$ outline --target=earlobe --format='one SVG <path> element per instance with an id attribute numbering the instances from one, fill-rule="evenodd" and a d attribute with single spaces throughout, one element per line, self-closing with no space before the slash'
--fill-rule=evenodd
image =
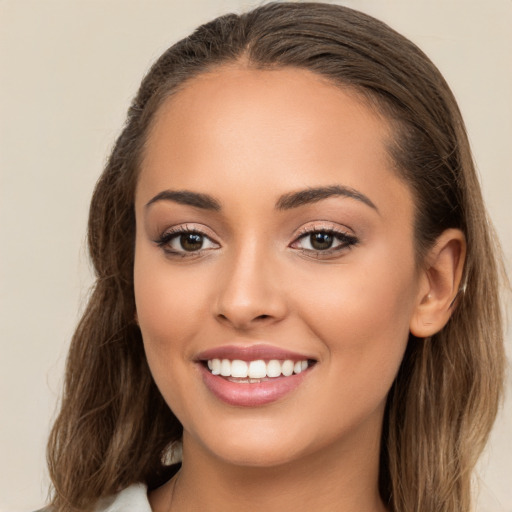
<path id="1" fill-rule="evenodd" d="M 466 252 L 466 242 L 464 234 L 459 229 L 448 229 L 441 234 L 425 259 L 425 264 L 420 283 L 417 304 L 410 321 L 410 332 L 415 336 L 421 338 L 429 337 L 438 332 L 446 325 L 452 313 L 461 284 Z"/>

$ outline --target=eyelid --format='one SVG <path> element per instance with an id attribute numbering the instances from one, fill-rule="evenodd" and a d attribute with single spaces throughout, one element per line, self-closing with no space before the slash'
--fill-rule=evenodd
<path id="1" fill-rule="evenodd" d="M 213 231 L 205 226 L 204 225 L 187 222 L 170 226 L 160 231 L 159 237 L 164 236 L 170 234 L 189 233 L 189 232 L 201 234 L 207 237 L 212 239 L 216 239 L 217 237 Z"/>
<path id="2" fill-rule="evenodd" d="M 341 235 L 344 235 L 356 238 L 356 236 L 351 228 L 347 226 L 336 223 L 329 221 L 313 221 L 315 222 L 308 223 L 300 227 L 294 237 L 295 240 L 305 235 L 320 231 L 337 233 Z"/>
<path id="3" fill-rule="evenodd" d="M 201 235 L 217 246 L 216 248 L 220 248 L 221 244 L 216 240 L 216 236 L 211 234 L 211 230 L 201 225 L 186 223 L 169 227 L 162 231 L 161 233 L 153 242 L 165 251 L 169 256 L 191 257 L 198 256 L 205 252 L 212 250 L 213 248 L 202 248 L 195 251 L 190 251 L 171 249 L 168 244 L 174 239 L 182 234 L 188 234 L 192 233 Z"/>
<path id="4" fill-rule="evenodd" d="M 307 255 L 312 255 L 318 258 L 334 256 L 342 252 L 349 250 L 359 243 L 359 239 L 354 235 L 352 230 L 346 226 L 342 227 L 337 223 L 317 221 L 300 228 L 289 247 L 300 251 Z M 342 242 L 337 246 L 323 250 L 308 249 L 299 247 L 294 247 L 300 240 L 315 233 L 320 232 L 329 233 Z"/>

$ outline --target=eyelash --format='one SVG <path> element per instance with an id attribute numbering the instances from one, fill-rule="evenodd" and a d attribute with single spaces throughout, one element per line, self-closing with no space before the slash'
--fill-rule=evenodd
<path id="1" fill-rule="evenodd" d="M 176 250 L 170 247 L 171 242 L 182 235 L 198 235 L 218 245 L 217 243 L 212 241 L 210 236 L 209 236 L 204 232 L 196 228 L 190 228 L 186 225 L 184 226 L 179 226 L 171 228 L 162 233 L 158 239 L 154 241 L 159 247 L 163 249 L 166 254 L 173 257 L 179 257 L 184 258 L 198 256 L 208 249 L 200 249 L 196 251 Z"/>
<path id="2" fill-rule="evenodd" d="M 332 256 L 342 251 L 348 250 L 359 243 L 358 238 L 344 231 L 335 229 L 331 227 L 314 226 L 303 228 L 299 233 L 299 235 L 291 245 L 292 247 L 299 241 L 316 234 L 323 234 L 331 236 L 340 242 L 337 246 L 329 248 L 325 250 L 320 250 L 297 248 L 307 255 L 315 255 L 318 259 Z"/>
<path id="3" fill-rule="evenodd" d="M 344 250 L 347 250 L 359 243 L 357 237 L 340 230 L 333 229 L 332 227 L 319 227 L 315 226 L 312 228 L 303 228 L 290 247 L 298 249 L 304 254 L 309 256 L 313 255 L 318 259 L 331 256 Z M 164 232 L 155 242 L 157 246 L 163 249 L 168 256 L 182 258 L 197 257 L 212 248 L 201 249 L 189 251 L 184 250 L 175 250 L 170 247 L 171 242 L 182 235 L 198 235 L 205 239 L 209 240 L 212 244 L 219 245 L 218 243 L 213 241 L 210 236 L 201 230 L 196 228 L 190 228 L 186 225 L 171 228 Z M 327 235 L 340 242 L 337 246 L 328 248 L 324 250 L 307 249 L 293 246 L 300 241 L 315 234 L 322 234 Z"/>

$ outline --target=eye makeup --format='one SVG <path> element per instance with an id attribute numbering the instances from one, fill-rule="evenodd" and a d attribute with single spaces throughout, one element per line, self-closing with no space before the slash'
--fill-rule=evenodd
<path id="1" fill-rule="evenodd" d="M 153 242 L 159 247 L 170 257 L 178 257 L 183 258 L 202 255 L 204 252 L 220 248 L 220 244 L 212 239 L 212 237 L 203 230 L 193 225 L 186 224 L 171 227 L 166 230 Z"/>
<path id="2" fill-rule="evenodd" d="M 357 237 L 340 229 L 336 229 L 331 225 L 320 225 L 316 224 L 301 229 L 288 248 L 300 251 L 307 256 L 311 256 L 317 259 L 334 257 L 356 245 L 359 241 Z M 221 244 L 215 240 L 209 233 L 195 225 L 186 224 L 171 227 L 167 229 L 153 242 L 164 251 L 167 256 L 181 258 L 198 257 L 202 256 L 207 252 L 221 248 Z"/>
<path id="3" fill-rule="evenodd" d="M 312 255 L 318 258 L 332 257 L 355 246 L 359 241 L 355 236 L 347 233 L 347 232 L 329 227 L 324 228 L 320 227 L 316 227 L 312 229 L 305 228 L 302 233 L 289 247 L 300 250 L 307 255 Z"/>

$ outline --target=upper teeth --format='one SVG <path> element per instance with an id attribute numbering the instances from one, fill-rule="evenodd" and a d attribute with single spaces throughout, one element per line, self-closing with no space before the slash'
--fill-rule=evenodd
<path id="1" fill-rule="evenodd" d="M 259 379 L 267 377 L 271 377 L 288 376 L 300 373 L 308 367 L 308 360 L 297 361 L 287 360 L 282 361 L 278 360 L 271 360 L 267 362 L 263 360 L 256 360 L 247 362 L 241 360 L 213 359 L 207 361 L 208 368 L 210 369 L 212 374 L 227 377 L 246 378 Z"/>

